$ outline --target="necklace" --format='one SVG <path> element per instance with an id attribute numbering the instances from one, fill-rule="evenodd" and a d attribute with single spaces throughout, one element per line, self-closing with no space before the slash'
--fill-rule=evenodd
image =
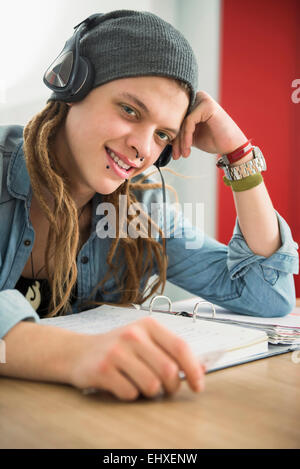
<path id="1" fill-rule="evenodd" d="M 47 265 L 45 264 L 43 265 L 41 269 L 40 268 L 35 277 L 34 271 L 34 267 L 32 251 L 31 252 L 31 263 L 32 275 L 32 279 L 36 278 L 39 274 L 44 268 Z M 88 205 L 89 201 L 87 204 L 83 206 L 78 217 L 78 222 L 85 208 Z M 52 254 L 51 259 L 53 256 Z"/>

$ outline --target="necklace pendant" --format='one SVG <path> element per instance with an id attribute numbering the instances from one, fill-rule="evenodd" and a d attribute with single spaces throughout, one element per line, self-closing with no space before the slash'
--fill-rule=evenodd
<path id="1" fill-rule="evenodd" d="M 28 289 L 27 293 L 26 293 L 25 297 L 29 302 L 35 311 L 38 309 L 41 303 L 41 297 L 40 286 L 40 282 L 36 280 Z"/>

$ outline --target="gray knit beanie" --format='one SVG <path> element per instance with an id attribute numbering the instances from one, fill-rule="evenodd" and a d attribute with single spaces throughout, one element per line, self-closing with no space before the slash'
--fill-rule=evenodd
<path id="1" fill-rule="evenodd" d="M 188 42 L 180 32 L 159 17 L 149 12 L 126 10 L 117 10 L 106 14 L 99 15 L 91 29 L 84 33 L 80 41 L 80 54 L 89 59 L 95 70 L 94 81 L 91 88 L 96 87 L 113 80 L 127 77 L 148 76 L 164 76 L 178 79 L 188 84 L 191 91 L 190 108 L 194 102 L 197 89 L 198 68 L 196 59 L 192 49 Z"/>

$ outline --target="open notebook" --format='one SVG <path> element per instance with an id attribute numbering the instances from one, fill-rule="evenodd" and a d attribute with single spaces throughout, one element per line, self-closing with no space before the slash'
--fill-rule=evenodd
<path id="1" fill-rule="evenodd" d="M 115 328 L 126 325 L 150 314 L 155 319 L 182 338 L 188 343 L 195 354 L 206 366 L 207 372 L 244 362 L 253 360 L 268 352 L 268 338 L 266 333 L 260 330 L 247 328 L 235 325 L 223 324 L 193 317 L 186 317 L 175 314 L 170 311 L 158 312 L 151 308 L 150 312 L 142 309 L 117 307 L 104 305 L 81 313 L 52 318 L 41 319 L 41 324 L 62 327 L 77 332 L 92 334 L 107 332 Z"/>

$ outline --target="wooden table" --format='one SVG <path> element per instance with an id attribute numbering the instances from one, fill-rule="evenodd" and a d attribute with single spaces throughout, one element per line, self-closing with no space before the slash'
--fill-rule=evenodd
<path id="1" fill-rule="evenodd" d="M 83 395 L 80 391 L 69 386 L 5 378 L 0 378 L 0 448 L 145 448 L 296 448 L 300 448 L 300 364 L 292 362 L 292 353 L 268 358 L 208 374 L 206 378 L 206 390 L 200 394 L 193 394 L 184 382 L 178 394 L 170 398 L 162 397 L 152 400 L 140 399 L 133 403 L 123 403 L 106 394 Z"/>

